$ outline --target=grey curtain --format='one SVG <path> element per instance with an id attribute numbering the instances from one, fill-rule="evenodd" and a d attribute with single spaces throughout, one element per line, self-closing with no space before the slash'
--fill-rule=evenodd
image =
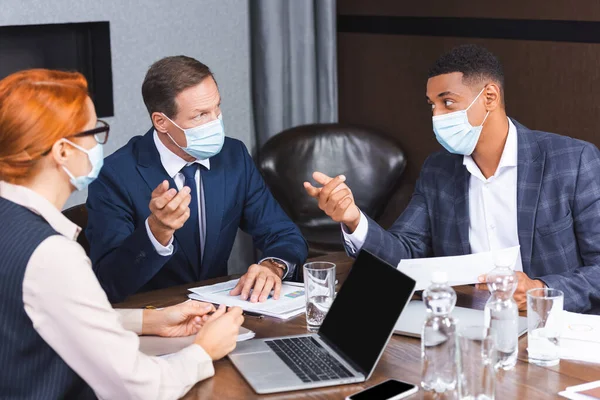
<path id="1" fill-rule="evenodd" d="M 337 114 L 336 5 L 336 0 L 250 0 L 250 14 L 252 74 L 254 118 L 258 149 L 272 136 L 285 129 L 302 124 L 322 122 L 337 122 Z"/>

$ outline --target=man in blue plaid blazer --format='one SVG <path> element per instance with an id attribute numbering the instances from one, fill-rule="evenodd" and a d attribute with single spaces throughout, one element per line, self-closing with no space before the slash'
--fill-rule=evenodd
<path id="1" fill-rule="evenodd" d="M 600 153 L 595 145 L 568 137 L 529 129 L 506 116 L 503 97 L 503 76 L 500 64 L 492 54 L 480 47 L 468 45 L 456 48 L 441 57 L 430 71 L 427 87 L 427 99 L 433 110 L 433 126 L 436 137 L 445 150 L 432 154 L 425 162 L 409 205 L 389 230 L 385 230 L 358 209 L 343 175 L 332 178 L 317 172 L 312 177 L 324 187 L 317 188 L 306 182 L 306 191 L 318 200 L 320 208 L 336 221 L 341 222 L 345 245 L 349 255 L 355 255 L 362 247 L 395 266 L 401 259 L 462 255 L 520 245 L 520 257 L 515 267 L 519 282 L 515 297 L 520 309 L 526 309 L 526 290 L 538 287 L 551 287 L 564 291 L 564 308 L 576 312 L 600 313 Z"/>

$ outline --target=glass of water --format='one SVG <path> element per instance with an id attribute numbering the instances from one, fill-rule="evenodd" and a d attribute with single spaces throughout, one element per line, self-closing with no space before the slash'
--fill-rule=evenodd
<path id="1" fill-rule="evenodd" d="M 497 359 L 495 344 L 495 335 L 494 330 L 481 325 L 463 327 L 458 329 L 459 354 L 458 358 L 459 366 L 459 380 L 458 384 L 459 398 L 467 400 L 494 400 L 495 396 L 495 366 Z"/>
<path id="2" fill-rule="evenodd" d="M 308 331 L 317 332 L 333 301 L 335 294 L 335 264 L 328 262 L 311 262 L 304 265 L 303 269 L 306 300 L 306 320 Z"/>
<path id="3" fill-rule="evenodd" d="M 564 295 L 562 291 L 556 289 L 546 288 L 530 289 L 527 293 L 528 346 L 528 358 L 530 363 L 542 366 L 553 366 L 558 364 L 560 360 L 560 336 L 563 324 L 563 313 Z"/>

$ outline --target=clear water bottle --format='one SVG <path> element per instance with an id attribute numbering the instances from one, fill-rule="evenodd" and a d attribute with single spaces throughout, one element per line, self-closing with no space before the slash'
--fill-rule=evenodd
<path id="1" fill-rule="evenodd" d="M 496 368 L 501 368 L 505 370 L 511 369 L 516 365 L 518 350 L 518 307 L 513 298 L 513 294 L 517 288 L 518 282 L 517 276 L 511 267 L 512 263 L 508 263 L 504 260 L 500 261 L 496 260 L 496 266 L 491 272 L 487 274 L 486 281 L 491 295 L 486 304 L 485 309 L 485 324 L 488 328 L 492 328 L 496 332 L 495 346 L 497 354 Z"/>
<path id="2" fill-rule="evenodd" d="M 432 283 L 423 293 L 423 300 L 427 310 L 427 316 L 423 327 L 421 344 L 422 372 L 421 386 L 426 391 L 434 391 L 438 393 L 442 393 L 455 390 L 458 378 L 457 355 L 458 349 L 456 331 L 456 322 L 450 315 L 456 303 L 456 293 L 448 284 L 447 274 L 443 272 L 435 272 L 432 277 Z"/>

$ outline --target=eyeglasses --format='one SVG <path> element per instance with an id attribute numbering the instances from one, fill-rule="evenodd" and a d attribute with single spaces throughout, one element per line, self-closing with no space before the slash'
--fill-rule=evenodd
<path id="1" fill-rule="evenodd" d="M 97 123 L 95 128 L 71 135 L 68 137 L 81 137 L 93 135 L 97 143 L 101 144 L 105 144 L 108 139 L 110 128 L 109 124 L 103 120 L 97 119 Z"/>
<path id="2" fill-rule="evenodd" d="M 102 120 L 98 119 L 97 122 L 96 127 L 92 129 L 73 134 L 65 137 L 65 139 L 71 137 L 81 137 L 93 135 L 95 140 L 99 144 L 105 144 L 108 139 L 110 128 L 109 124 Z M 42 156 L 45 156 L 49 154 L 52 148 L 49 148 L 46 152 L 42 153 Z"/>

